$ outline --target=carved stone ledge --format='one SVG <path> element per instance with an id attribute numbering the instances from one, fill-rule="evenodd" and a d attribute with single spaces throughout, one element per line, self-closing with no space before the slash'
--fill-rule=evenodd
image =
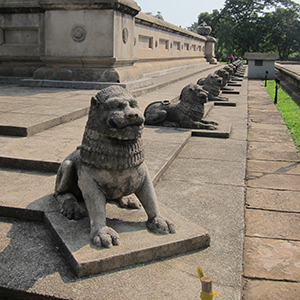
<path id="1" fill-rule="evenodd" d="M 57 0 L 40 0 L 39 2 L 40 6 L 46 10 L 73 10 L 92 9 L 96 10 L 98 9 L 102 10 L 107 9 L 111 9 L 123 12 L 133 16 L 137 15 L 141 9 L 140 8 L 135 1 L 131 0 L 109 0 L 95 1 L 91 2 L 87 0 L 79 0 L 73 1 L 69 0 L 65 1 Z"/>

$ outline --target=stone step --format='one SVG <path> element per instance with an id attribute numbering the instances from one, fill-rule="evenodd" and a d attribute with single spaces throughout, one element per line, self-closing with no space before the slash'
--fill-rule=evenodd
<path id="1" fill-rule="evenodd" d="M 67 85 L 63 85 L 63 82 L 59 81 L 53 86 L 48 81 L 38 84 L 33 84 L 33 79 L 20 79 L 20 86 L 15 86 L 16 91 L 21 94 L 24 89 L 31 94 L 21 98 L 12 97 L 5 94 L 5 88 L 0 94 L 8 97 L 0 97 L 0 135 L 15 136 L 30 136 L 61 124 L 80 118 L 88 113 L 91 96 L 95 95 L 97 91 L 113 83 L 98 83 L 80 82 L 76 85 L 73 81 Z M 196 74 L 209 70 L 214 70 L 217 66 L 204 64 L 193 68 L 176 70 L 177 72 L 162 75 L 153 79 L 151 77 L 151 83 L 141 88 L 142 83 L 140 81 L 121 84 L 117 84 L 132 91 L 135 96 L 142 95 L 161 88 L 172 83 L 182 80 Z M 61 93 L 62 98 L 60 102 L 53 103 L 51 97 L 51 93 Z M 74 94 L 74 97 L 66 96 L 67 90 Z M 75 91 L 69 90 L 73 88 L 86 89 L 86 91 L 82 90 Z M 24 87 L 24 82 L 28 83 L 27 87 Z M 150 80 L 150 77 L 144 80 Z M 174 95 L 175 98 L 180 95 Z M 50 87 L 56 87 L 55 89 Z"/>

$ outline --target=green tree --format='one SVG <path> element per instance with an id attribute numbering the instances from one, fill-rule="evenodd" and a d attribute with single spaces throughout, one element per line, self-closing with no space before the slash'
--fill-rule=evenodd
<path id="1" fill-rule="evenodd" d="M 220 16 L 223 28 L 219 32 L 218 38 L 221 40 L 221 43 L 226 50 L 228 55 L 234 51 L 235 55 L 242 56 L 246 52 L 252 51 L 255 52 L 260 51 L 260 42 L 262 33 L 260 30 L 262 26 L 263 10 L 265 9 L 265 5 L 259 0 L 226 0 L 224 7 L 221 11 Z"/>
<path id="2" fill-rule="evenodd" d="M 224 7 L 220 10 L 215 10 L 211 13 L 204 12 L 198 15 L 198 23 L 194 23 L 191 27 L 193 30 L 204 21 L 213 28 L 211 35 L 217 39 L 216 51 L 218 56 L 225 59 L 232 54 L 236 56 L 243 56 L 245 52 L 265 52 L 276 51 L 281 59 L 286 59 L 291 53 L 299 52 L 300 42 L 300 37 L 299 33 L 300 27 L 300 6 L 293 1 L 289 0 L 225 0 Z"/>
<path id="3" fill-rule="evenodd" d="M 300 34 L 299 36 L 300 29 L 299 14 L 296 10 L 290 9 L 286 9 L 279 6 L 275 11 L 271 13 L 267 13 L 265 17 L 267 26 L 271 26 L 273 30 L 269 33 L 269 43 L 273 46 L 274 50 L 278 53 L 280 59 L 284 60 L 288 58 L 292 53 L 299 51 L 300 45 Z M 271 46 L 268 47 L 271 48 Z"/>

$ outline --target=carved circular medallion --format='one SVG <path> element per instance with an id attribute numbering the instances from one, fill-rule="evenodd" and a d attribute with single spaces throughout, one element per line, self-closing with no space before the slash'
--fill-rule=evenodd
<path id="1" fill-rule="evenodd" d="M 72 30 L 71 35 L 74 41 L 78 42 L 82 42 L 85 38 L 87 33 L 86 28 L 84 26 L 78 25 L 79 26 L 75 26 Z"/>
<path id="2" fill-rule="evenodd" d="M 128 40 L 129 33 L 127 28 L 124 28 L 122 32 L 122 35 L 123 43 L 126 44 Z"/>

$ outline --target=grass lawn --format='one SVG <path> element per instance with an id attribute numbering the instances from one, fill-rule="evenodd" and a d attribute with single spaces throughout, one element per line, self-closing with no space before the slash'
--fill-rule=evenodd
<path id="1" fill-rule="evenodd" d="M 293 101 L 291 97 L 287 94 L 280 88 L 278 88 L 277 102 L 276 106 L 282 117 L 287 127 L 299 152 L 300 152 L 300 107 Z M 275 80 L 268 80 L 266 89 L 270 96 L 273 101 L 275 97 Z"/>

